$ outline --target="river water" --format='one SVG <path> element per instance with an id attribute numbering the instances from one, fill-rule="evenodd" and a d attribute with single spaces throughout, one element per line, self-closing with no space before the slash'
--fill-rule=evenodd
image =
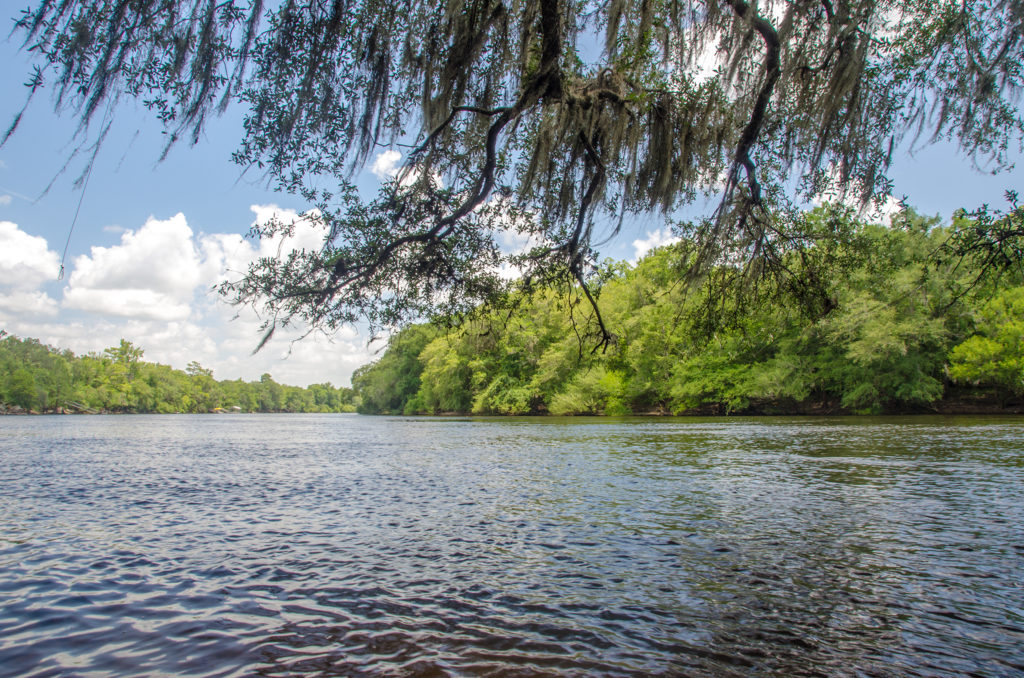
<path id="1" fill-rule="evenodd" d="M 1024 676 L 1024 418 L 444 419 L 309 415 L 166 416 L 12 417 L 0 419 L 0 676 L 180 675 L 185 676 L 399 675 Z"/>

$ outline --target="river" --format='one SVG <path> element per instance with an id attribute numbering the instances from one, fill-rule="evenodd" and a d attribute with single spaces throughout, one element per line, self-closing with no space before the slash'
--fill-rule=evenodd
<path id="1" fill-rule="evenodd" d="M 1024 418 L 992 417 L 688 419 L 395 418 L 348 415 L 9 417 L 0 419 L 0 676 L 172 675 L 187 676 L 397 675 L 1024 676 Z"/>

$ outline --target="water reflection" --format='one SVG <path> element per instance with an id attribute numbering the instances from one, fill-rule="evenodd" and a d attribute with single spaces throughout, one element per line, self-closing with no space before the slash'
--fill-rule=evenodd
<path id="1" fill-rule="evenodd" d="M 367 418 L 326 416 L 7 418 L 0 437 L 0 675 L 167 673 L 182 675 L 589 674 L 790 675 L 1007 675 L 1024 670 L 1024 619 L 1019 572 L 1024 571 L 1024 420 L 999 418 L 676 420 Z"/>

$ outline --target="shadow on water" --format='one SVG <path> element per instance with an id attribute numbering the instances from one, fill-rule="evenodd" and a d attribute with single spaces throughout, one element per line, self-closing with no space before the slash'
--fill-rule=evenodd
<path id="1" fill-rule="evenodd" d="M 166 674 L 215 676 L 358 675 L 1010 675 L 1024 670 L 1024 614 L 1019 573 L 1024 570 L 1024 419 L 991 417 L 694 419 L 441 419 L 242 415 L 235 417 L 20 418 L 0 431 L 0 675 Z"/>

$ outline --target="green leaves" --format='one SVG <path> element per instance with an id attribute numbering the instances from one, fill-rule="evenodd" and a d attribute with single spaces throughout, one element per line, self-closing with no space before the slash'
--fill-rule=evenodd
<path id="1" fill-rule="evenodd" d="M 355 410 L 353 389 L 333 387 L 329 384 L 315 384 L 306 389 L 278 384 L 267 374 L 259 382 L 215 381 L 210 371 L 192 360 L 185 371 L 142 361 L 143 350 L 122 338 L 119 346 L 106 349 L 103 353 L 80 356 L 43 345 L 34 339 L 20 339 L 0 333 L 0 402 L 38 411 L 65 408 L 74 410 L 142 413 L 206 412 L 237 407 L 243 411 L 350 412 Z"/>
<path id="2" fill-rule="evenodd" d="M 587 317 L 566 317 L 572 291 L 541 290 L 504 313 L 490 311 L 463 327 L 406 350 L 399 341 L 367 374 L 379 369 L 390 389 L 394 412 L 467 411 L 479 414 L 624 414 L 632 412 L 719 413 L 824 411 L 866 413 L 928 409 L 945 396 L 948 375 L 963 383 L 992 386 L 1017 395 L 1024 393 L 1024 287 L 1004 289 L 989 299 L 991 285 L 964 297 L 961 290 L 972 272 L 954 264 L 931 259 L 950 233 L 933 220 L 906 213 L 890 228 L 856 222 L 847 209 L 821 208 L 798 218 L 810 242 L 804 254 L 789 261 L 793 277 L 762 281 L 772 292 L 738 303 L 714 283 L 679 284 L 675 271 L 690 250 L 686 244 L 658 249 L 636 264 L 607 265 L 601 279 L 601 302 L 607 322 L 619 339 L 605 354 L 590 354 L 575 330 Z M 409 371 L 423 370 L 417 389 L 399 390 L 388 366 L 400 356 Z M 811 314 L 806 300 L 812 286 L 814 294 L 828 303 Z M 814 278 L 806 285 L 789 284 L 810 270 Z M 711 318 L 707 309 L 724 309 L 724 314 Z M 826 232 L 843 237 L 813 239 Z M 424 325 L 406 331 L 433 332 Z M 976 324 L 978 335 L 963 341 Z M 972 319 L 971 303 L 981 307 Z"/>
<path id="3" fill-rule="evenodd" d="M 992 387 L 1009 394 L 1020 396 L 1024 395 L 1024 287 L 1017 287 L 1003 291 L 983 305 L 977 315 L 977 333 L 955 347 L 951 354 L 950 376 L 960 382 Z"/>

